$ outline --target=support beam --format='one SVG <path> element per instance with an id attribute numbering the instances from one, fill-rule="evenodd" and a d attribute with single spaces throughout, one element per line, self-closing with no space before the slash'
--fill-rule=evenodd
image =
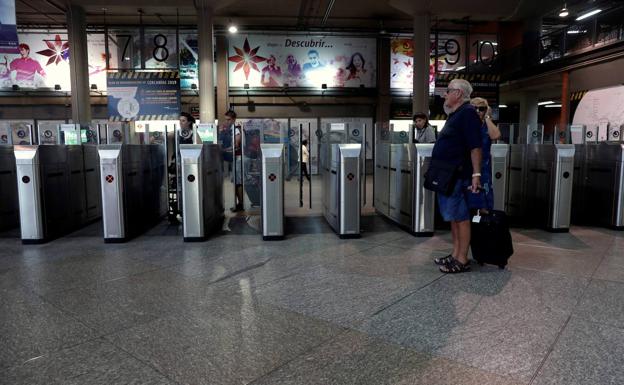
<path id="1" fill-rule="evenodd" d="M 69 4 L 66 15 L 68 28 L 70 71 L 71 92 L 72 122 L 84 125 L 90 124 L 91 120 L 90 90 L 88 64 L 87 37 L 85 12 L 83 8 L 77 5 Z"/>
<path id="2" fill-rule="evenodd" d="M 429 13 L 424 13 L 414 15 L 414 35 L 413 39 L 414 43 L 413 70 L 413 96 L 412 113 L 421 112 L 428 114 L 429 110 L 429 75 L 430 53 L 430 27 L 431 17 Z"/>
<path id="3" fill-rule="evenodd" d="M 570 94 L 569 90 L 570 88 L 569 75 L 569 71 L 564 71 L 562 74 L 561 102 L 561 107 L 559 125 L 559 132 L 565 132 L 569 123 L 570 99 Z"/>
<path id="4" fill-rule="evenodd" d="M 198 39 L 199 73 L 199 93 L 200 121 L 206 123 L 214 122 L 215 118 L 215 92 L 213 74 L 214 52 L 213 25 L 214 10 L 212 2 L 208 0 L 200 0 L 197 2 L 198 24 Z"/>

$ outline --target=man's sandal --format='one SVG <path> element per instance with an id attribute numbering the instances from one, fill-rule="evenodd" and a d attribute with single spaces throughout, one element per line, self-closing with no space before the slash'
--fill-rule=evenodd
<path id="1" fill-rule="evenodd" d="M 447 274 L 453 274 L 466 272 L 470 271 L 470 268 L 469 263 L 464 264 L 454 258 L 452 258 L 450 262 L 444 265 L 439 268 L 440 272 Z"/>
<path id="2" fill-rule="evenodd" d="M 453 258 L 452 254 L 447 255 L 449 256 L 444 257 L 436 258 L 433 260 L 436 265 L 442 266 L 450 263 Z"/>

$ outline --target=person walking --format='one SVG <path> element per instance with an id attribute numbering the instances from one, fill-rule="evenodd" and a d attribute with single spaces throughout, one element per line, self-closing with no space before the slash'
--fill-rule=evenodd
<path id="1" fill-rule="evenodd" d="M 459 273 L 469 271 L 468 251 L 470 243 L 470 216 L 467 193 L 477 193 L 481 186 L 481 161 L 482 157 L 481 122 L 475 108 L 469 103 L 472 90 L 471 84 L 463 79 L 453 79 L 449 84 L 444 96 L 444 109 L 448 118 L 434 146 L 432 154 L 432 165 L 437 163 L 455 166 L 456 179 L 450 195 L 437 194 L 440 211 L 444 220 L 451 223 L 453 250 L 451 254 L 443 258 L 433 259 L 442 273 Z"/>
<path id="2" fill-rule="evenodd" d="M 309 181 L 310 181 L 310 177 L 308 172 L 309 156 L 309 151 L 307 147 L 308 143 L 308 142 L 305 138 L 302 142 L 301 150 L 300 159 L 302 174 Z"/>

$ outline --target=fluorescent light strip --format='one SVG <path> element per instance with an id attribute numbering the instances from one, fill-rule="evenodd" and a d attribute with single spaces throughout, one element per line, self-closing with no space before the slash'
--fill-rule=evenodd
<path id="1" fill-rule="evenodd" d="M 603 10 L 599 9 L 595 9 L 595 10 L 590 11 L 580 16 L 575 19 L 576 21 L 580 21 L 601 12 Z"/>
<path id="2" fill-rule="evenodd" d="M 545 106 L 547 108 L 560 108 L 563 106 L 560 104 L 550 104 Z"/>
<path id="3" fill-rule="evenodd" d="M 504 104 L 501 104 L 497 107 L 502 108 L 507 108 L 508 106 Z"/>
<path id="4" fill-rule="evenodd" d="M 547 104 L 552 104 L 555 102 L 551 101 L 545 101 L 544 102 L 540 102 L 539 101 L 538 106 L 549 105 Z"/>
<path id="5" fill-rule="evenodd" d="M 586 30 L 571 30 L 567 31 L 567 34 L 583 34 L 587 32 Z"/>

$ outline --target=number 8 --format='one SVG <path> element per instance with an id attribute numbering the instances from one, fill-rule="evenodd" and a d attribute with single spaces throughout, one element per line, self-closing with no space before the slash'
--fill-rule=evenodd
<path id="1" fill-rule="evenodd" d="M 167 60 L 169 56 L 169 52 L 166 46 L 167 44 L 167 39 L 165 35 L 161 34 L 158 34 L 154 36 L 153 40 L 155 47 L 153 50 L 153 58 L 159 62 L 163 62 Z M 161 52 L 161 57 L 157 57 L 159 52 Z M 159 44 L 159 39 L 160 41 L 163 44 Z"/>

